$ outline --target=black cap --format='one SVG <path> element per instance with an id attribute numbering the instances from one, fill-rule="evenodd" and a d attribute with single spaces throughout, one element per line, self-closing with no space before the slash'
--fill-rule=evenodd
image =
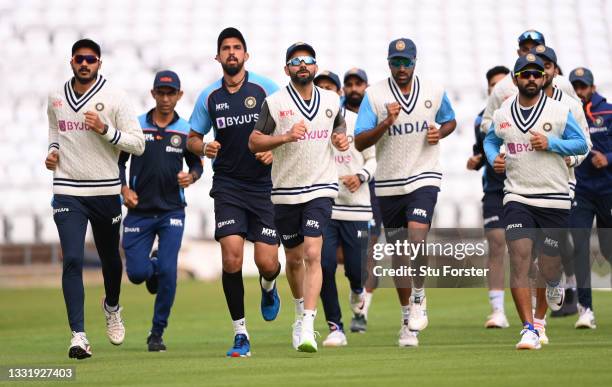
<path id="1" fill-rule="evenodd" d="M 576 82 L 581 82 L 588 86 L 592 86 L 594 83 L 594 77 L 592 73 L 589 69 L 583 67 L 579 67 L 571 71 L 569 76 L 569 80 L 571 83 Z"/>
<path id="2" fill-rule="evenodd" d="M 339 76 L 331 71 L 326 70 L 321 72 L 315 77 L 313 81 L 316 83 L 318 79 L 325 78 L 331 80 L 337 87 L 339 91 L 342 87 L 340 81 Z"/>
<path id="3" fill-rule="evenodd" d="M 556 66 L 557 62 L 557 57 L 555 52 L 552 48 L 542 45 L 538 45 L 530 50 L 530 52 L 540 57 L 541 58 L 554 63 Z"/>
<path id="4" fill-rule="evenodd" d="M 180 90 L 180 80 L 177 74 L 170 70 L 164 70 L 158 72 L 155 76 L 154 81 L 153 88 L 156 89 L 160 87 L 168 87 L 172 88 L 176 90 Z"/>
<path id="5" fill-rule="evenodd" d="M 93 50 L 99 58 L 101 55 L 101 50 L 99 44 L 90 39 L 80 39 L 73 44 L 71 54 L 74 55 L 77 50 L 81 48 L 89 48 Z"/>
<path id="6" fill-rule="evenodd" d="M 219 35 L 217 41 L 217 53 L 220 51 L 221 45 L 224 39 L 231 38 L 236 38 L 240 40 L 243 45 L 245 52 L 247 51 L 246 41 L 245 40 L 241 32 L 237 29 L 233 27 L 226 27 Z"/>
<path id="7" fill-rule="evenodd" d="M 544 64 L 542 60 L 537 56 L 531 53 L 524 56 L 521 56 L 516 60 L 514 68 L 514 73 L 518 73 L 526 67 L 530 65 L 534 65 L 544 71 Z"/>
<path id="8" fill-rule="evenodd" d="M 306 43 L 302 42 L 296 42 L 289 47 L 286 52 L 286 63 L 292 57 L 293 53 L 299 50 L 303 50 L 307 51 L 311 54 L 313 58 L 316 58 L 316 53 L 313 47 L 310 45 Z"/>

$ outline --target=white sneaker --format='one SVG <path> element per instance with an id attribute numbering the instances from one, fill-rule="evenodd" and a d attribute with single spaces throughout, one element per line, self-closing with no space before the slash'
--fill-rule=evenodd
<path id="1" fill-rule="evenodd" d="M 504 312 L 500 310 L 496 310 L 498 311 L 494 311 L 491 315 L 489 315 L 487 320 L 484 324 L 485 328 L 507 328 L 509 327 L 509 323 L 506 316 Z"/>
<path id="2" fill-rule="evenodd" d="M 525 350 L 540 349 L 541 345 L 539 339 L 538 334 L 532 331 L 524 328 L 521 332 L 521 339 L 516 345 L 516 349 Z"/>
<path id="3" fill-rule="evenodd" d="M 116 345 L 120 345 L 123 343 L 125 336 L 125 329 L 121 315 L 122 307 L 120 307 L 114 312 L 108 312 L 105 306 L 105 302 L 103 299 L 102 304 L 102 308 L 104 312 L 106 321 L 106 332 L 107 336 L 112 344 Z"/>
<path id="4" fill-rule="evenodd" d="M 534 324 L 534 327 L 538 333 L 539 336 L 539 340 L 540 344 L 544 345 L 548 345 L 549 343 L 549 339 L 546 333 L 546 327 L 539 324 Z"/>
<path id="5" fill-rule="evenodd" d="M 409 329 L 407 324 L 403 324 L 399 332 L 398 345 L 401 347 L 417 347 L 419 343 L 417 335 L 418 335 L 418 331 L 412 331 Z"/>
<path id="6" fill-rule="evenodd" d="M 596 329 L 594 313 L 590 308 L 585 308 L 578 304 L 579 317 L 575 324 L 575 329 Z"/>
<path id="7" fill-rule="evenodd" d="M 323 346 L 326 347 L 335 347 L 346 346 L 347 344 L 347 340 L 346 336 L 343 331 L 339 330 L 333 330 L 335 331 L 331 331 L 327 337 L 323 342 Z"/>
<path id="8" fill-rule="evenodd" d="M 297 318 L 292 326 L 293 329 L 292 334 L 292 344 L 293 348 L 297 350 L 300 342 L 300 338 L 302 330 L 302 320 L 301 318 Z"/>
<path id="9" fill-rule="evenodd" d="M 311 329 L 308 329 L 304 326 L 302 326 L 301 333 L 298 346 L 297 347 L 297 351 L 302 352 L 313 353 L 318 351 L 317 343 L 316 341 L 315 334 L 319 334 Z"/>
<path id="10" fill-rule="evenodd" d="M 349 297 L 349 301 L 351 308 L 352 312 L 356 315 L 359 315 L 363 313 L 363 309 L 365 304 L 365 289 L 360 293 L 356 293 L 351 290 L 350 293 Z"/>
<path id="11" fill-rule="evenodd" d="M 73 330 L 72 334 L 71 343 L 69 349 L 69 358 L 83 359 L 88 358 L 92 356 L 91 347 L 86 337 L 85 332 L 74 332 Z"/>
<path id="12" fill-rule="evenodd" d="M 552 311 L 556 311 L 560 310 L 563 305 L 565 296 L 565 289 L 560 286 L 554 287 L 550 287 L 546 284 L 546 298 L 547 304 Z"/>
<path id="13" fill-rule="evenodd" d="M 410 296 L 410 314 L 408 322 L 408 328 L 412 331 L 420 331 L 425 329 L 428 324 L 428 320 L 426 308 L 426 297 L 423 297 L 419 300 L 415 300 L 414 296 Z"/>

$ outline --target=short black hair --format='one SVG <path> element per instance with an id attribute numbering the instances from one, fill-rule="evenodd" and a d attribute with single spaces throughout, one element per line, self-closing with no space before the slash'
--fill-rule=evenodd
<path id="1" fill-rule="evenodd" d="M 224 39 L 231 38 L 236 38 L 240 40 L 244 48 L 244 51 L 247 52 L 247 47 L 246 42 L 241 32 L 237 29 L 233 27 L 226 27 L 219 35 L 217 41 L 217 53 L 221 52 L 220 51 L 221 45 Z"/>
<path id="2" fill-rule="evenodd" d="M 72 47 L 72 55 L 74 55 L 77 50 L 81 48 L 89 48 L 93 50 L 99 58 L 101 55 L 101 50 L 99 44 L 94 41 L 90 39 L 84 38 L 86 39 L 81 39 L 75 42 Z"/>
<path id="3" fill-rule="evenodd" d="M 501 74 L 506 75 L 510 73 L 510 71 L 507 67 L 503 66 L 495 66 L 487 71 L 486 76 L 487 82 L 490 82 L 491 79 L 497 75 Z"/>

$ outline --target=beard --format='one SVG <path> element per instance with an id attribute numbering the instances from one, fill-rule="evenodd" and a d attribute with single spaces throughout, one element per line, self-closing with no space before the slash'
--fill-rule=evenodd
<path id="1" fill-rule="evenodd" d="M 348 106 L 355 107 L 359 107 L 362 101 L 364 96 L 356 92 L 352 92 L 346 96 L 346 103 Z"/>
<path id="2" fill-rule="evenodd" d="M 241 71 L 244 66 L 244 62 L 237 62 L 236 64 L 232 64 L 230 65 L 226 63 L 222 63 L 222 68 L 224 72 L 230 76 L 233 76 L 237 74 Z"/>
<path id="3" fill-rule="evenodd" d="M 97 71 L 93 72 L 90 72 L 88 76 L 81 76 L 78 72 L 84 68 L 80 68 L 77 70 L 73 69 L 73 73 L 76 81 L 80 83 L 81 84 L 87 84 L 96 79 L 98 75 Z"/>
<path id="4" fill-rule="evenodd" d="M 299 70 L 298 72 L 294 73 L 290 73 L 290 77 L 291 81 L 295 84 L 304 85 L 306 85 L 310 83 L 314 80 L 315 75 L 309 71 L 307 70 Z M 298 73 L 302 72 L 304 71 L 308 72 L 309 76 L 304 78 L 298 76 Z"/>
<path id="5" fill-rule="evenodd" d="M 533 83 L 534 82 L 530 82 L 525 85 L 524 86 L 520 85 L 517 86 L 520 94 L 526 97 L 531 98 L 532 98 L 538 95 L 542 89 L 542 87 L 538 87 L 537 84 Z M 534 85 L 537 87 L 529 89 L 526 87 L 530 86 L 533 86 Z"/>
<path id="6" fill-rule="evenodd" d="M 542 88 L 545 89 L 547 89 L 553 82 L 553 78 L 551 77 L 547 77 L 547 81 L 543 84 Z"/>
<path id="7" fill-rule="evenodd" d="M 406 81 L 400 80 L 399 78 L 399 74 L 397 74 L 394 78 L 395 82 L 399 85 L 397 86 L 405 86 L 409 85 L 412 79 L 413 75 L 414 74 L 409 74 Z"/>

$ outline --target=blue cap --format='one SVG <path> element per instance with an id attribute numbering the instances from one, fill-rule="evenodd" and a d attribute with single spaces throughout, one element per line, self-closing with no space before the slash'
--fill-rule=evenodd
<path id="1" fill-rule="evenodd" d="M 415 59 L 417 52 L 416 47 L 413 41 L 409 39 L 405 38 L 400 38 L 390 42 L 388 50 L 388 59 L 396 57 L 400 57 L 412 59 Z"/>
<path id="2" fill-rule="evenodd" d="M 530 50 L 530 53 L 532 53 L 536 55 L 541 58 L 554 63 L 556 66 L 557 62 L 557 57 L 555 51 L 551 48 L 544 45 L 538 45 Z"/>
<path id="3" fill-rule="evenodd" d="M 531 40 L 541 45 L 545 45 L 545 40 L 544 36 L 541 32 L 534 30 L 528 30 L 524 32 L 518 37 L 518 42 L 519 46 L 524 42 L 530 40 Z"/>
<path id="4" fill-rule="evenodd" d="M 180 80 L 178 76 L 175 72 L 168 70 L 164 70 L 158 72 L 155 76 L 153 87 L 155 89 L 162 87 L 169 87 L 180 91 Z"/>
<path id="5" fill-rule="evenodd" d="M 368 80 L 366 72 L 362 69 L 354 67 L 354 68 L 349 69 L 344 75 L 344 82 L 346 83 L 347 79 L 351 76 L 355 76 L 359 78 L 367 84 Z"/>
<path id="6" fill-rule="evenodd" d="M 544 64 L 542 60 L 534 54 L 530 53 L 524 56 L 520 56 L 516 61 L 514 67 L 514 73 L 520 72 L 521 70 L 530 65 L 534 65 L 538 67 L 542 70 L 544 70 Z"/>
<path id="7" fill-rule="evenodd" d="M 293 53 L 299 50 L 303 50 L 307 51 L 311 54 L 313 58 L 316 58 L 316 53 L 313 47 L 310 45 L 306 43 L 302 42 L 296 42 L 289 47 L 286 52 L 286 63 L 292 57 Z"/>
<path id="8" fill-rule="evenodd" d="M 340 90 L 342 86 L 341 85 L 340 80 L 338 75 L 330 71 L 326 70 L 321 72 L 314 78 L 314 83 L 318 82 L 316 81 L 322 78 L 326 78 L 330 80 L 337 86 L 338 90 Z"/>
<path id="9" fill-rule="evenodd" d="M 594 83 L 594 78 L 593 73 L 588 69 L 583 67 L 579 67 L 573 70 L 572 70 L 569 76 L 569 81 L 572 83 L 577 81 L 583 83 L 588 86 L 592 86 Z"/>

